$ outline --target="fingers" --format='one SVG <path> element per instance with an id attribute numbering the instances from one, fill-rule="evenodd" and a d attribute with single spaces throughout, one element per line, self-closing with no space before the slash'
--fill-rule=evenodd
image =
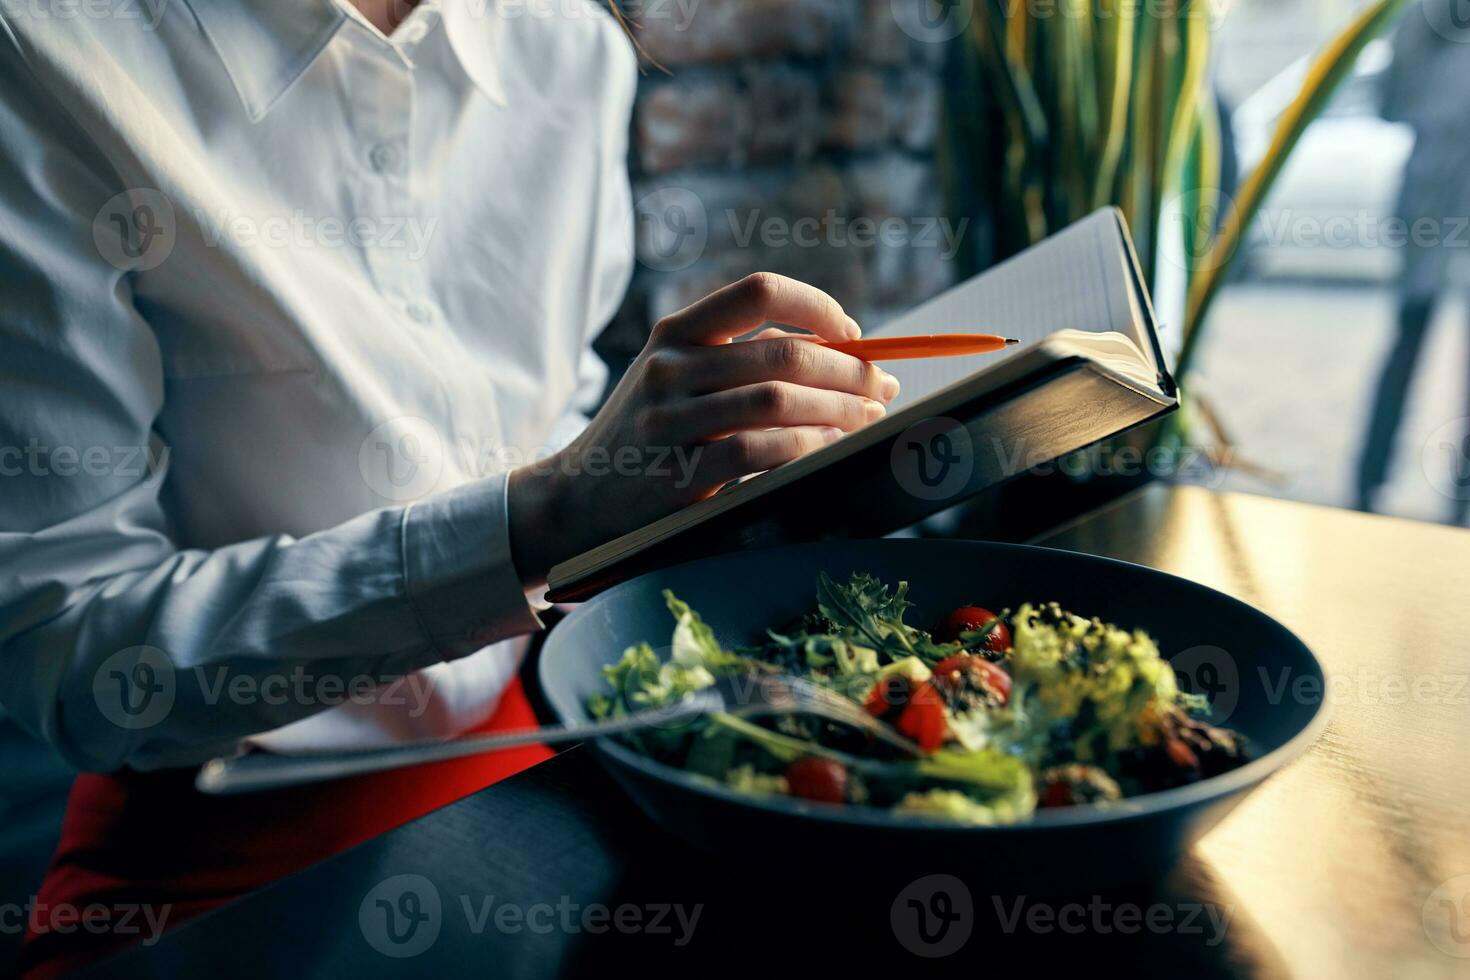
<path id="1" fill-rule="evenodd" d="M 791 461 L 881 417 L 898 392 L 898 381 L 882 369 L 814 342 L 817 338 L 835 342 L 857 339 L 862 331 L 833 298 L 815 287 L 771 273 L 757 273 L 718 291 L 658 323 L 636 371 L 630 372 L 620 404 L 641 435 L 662 443 L 698 446 L 701 485 L 714 486 Z M 753 332 L 767 323 L 783 324 L 815 334 L 810 340 L 769 328 L 751 342 L 731 345 L 732 338 Z"/>
<path id="2" fill-rule="evenodd" d="M 876 365 L 795 335 L 779 334 L 768 339 L 759 338 L 741 343 L 660 352 L 651 367 L 656 375 L 656 386 L 665 394 L 704 394 L 766 381 L 782 381 L 814 388 L 850 392 L 887 404 L 899 394 L 899 381 Z"/>
<path id="3" fill-rule="evenodd" d="M 774 339 L 805 336 L 804 334 L 796 333 L 780 327 L 769 327 L 762 330 L 749 339 L 756 340 Z"/>
<path id="4" fill-rule="evenodd" d="M 742 430 L 805 426 L 832 427 L 848 433 L 882 417 L 886 411 L 880 402 L 857 395 L 776 381 L 755 384 L 694 398 L 669 409 L 660 436 L 673 444 L 687 444 L 725 436 Z"/>
<path id="5" fill-rule="evenodd" d="M 807 426 L 765 431 L 751 431 L 741 432 L 701 448 L 703 453 L 698 464 L 701 480 L 707 477 L 717 485 L 722 485 L 728 481 L 777 467 L 830 444 L 841 436 L 841 431 L 832 427 Z"/>
<path id="6" fill-rule="evenodd" d="M 721 344 L 756 329 L 768 321 L 799 327 L 831 341 L 853 340 L 860 336 L 860 328 L 832 297 L 810 285 L 771 273 L 755 273 L 704 298 L 689 307 L 662 320 L 654 327 L 654 341 L 669 345 Z"/>

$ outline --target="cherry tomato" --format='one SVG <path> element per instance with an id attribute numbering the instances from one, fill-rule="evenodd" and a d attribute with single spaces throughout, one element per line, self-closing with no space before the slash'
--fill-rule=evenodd
<path id="1" fill-rule="evenodd" d="M 888 681 L 880 680 L 873 687 L 872 691 L 867 692 L 867 699 L 863 703 L 863 710 L 876 718 L 880 718 L 888 714 L 888 710 L 892 705 L 888 698 Z"/>
<path id="2" fill-rule="evenodd" d="M 907 699 L 907 679 L 900 677 L 889 677 L 877 683 L 864 702 L 864 707 L 867 712 L 876 717 L 882 717 L 892 709 L 903 706 Z"/>
<path id="3" fill-rule="evenodd" d="M 943 699 L 929 681 L 923 681 L 913 686 L 906 704 L 896 723 L 897 730 L 915 742 L 926 752 L 937 751 L 949 734 Z"/>
<path id="4" fill-rule="evenodd" d="M 949 614 L 936 632 L 936 638 L 943 642 L 953 642 L 959 640 L 962 633 L 980 629 L 987 623 L 997 620 L 997 615 L 985 608 L 976 606 L 959 607 Z M 1012 637 L 1008 626 L 1003 622 L 997 622 L 985 636 L 981 647 L 992 652 L 1000 653 L 1009 649 L 1012 644 Z"/>
<path id="5" fill-rule="evenodd" d="M 1166 734 L 1163 739 L 1163 744 L 1167 755 L 1174 765 L 1182 769 L 1197 769 L 1199 765 L 1198 758 L 1186 741 L 1174 734 Z"/>
<path id="6" fill-rule="evenodd" d="M 1012 687 L 1012 678 L 1002 667 L 977 655 L 963 653 L 950 656 L 939 662 L 934 669 L 934 681 L 953 689 L 968 681 L 984 688 L 993 694 L 1001 706 L 1008 702 Z"/>
<path id="7" fill-rule="evenodd" d="M 1065 763 L 1043 771 L 1040 775 L 1038 793 L 1038 807 L 1047 808 L 1072 806 L 1109 801 L 1119 799 L 1121 792 L 1115 781 L 1102 770 L 1094 766 L 1078 763 Z"/>
<path id="8" fill-rule="evenodd" d="M 966 670 L 970 661 L 974 659 L 974 655 L 967 653 L 958 653 L 941 660 L 934 668 L 933 673 L 936 678 L 945 678 L 955 672 Z"/>
<path id="9" fill-rule="evenodd" d="M 1037 807 L 1044 808 L 1065 807 L 1075 805 L 1069 785 L 1062 781 L 1047 782 L 1038 797 Z"/>
<path id="10" fill-rule="evenodd" d="M 785 776 L 791 795 L 818 802 L 840 804 L 845 802 L 848 778 L 848 772 L 842 764 L 834 760 L 813 756 L 795 759 L 787 768 Z"/>

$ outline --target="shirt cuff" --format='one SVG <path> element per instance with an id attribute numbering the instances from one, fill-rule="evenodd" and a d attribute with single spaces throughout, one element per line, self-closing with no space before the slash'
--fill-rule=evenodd
<path id="1" fill-rule="evenodd" d="M 477 481 L 409 505 L 403 519 L 403 558 L 407 597 L 431 642 L 448 660 L 466 656 L 498 640 L 539 630 L 544 626 L 526 595 L 512 561 L 508 520 L 506 474 Z"/>

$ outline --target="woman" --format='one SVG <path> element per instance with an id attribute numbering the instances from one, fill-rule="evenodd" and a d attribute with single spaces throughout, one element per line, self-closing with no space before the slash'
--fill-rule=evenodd
<path id="1" fill-rule="evenodd" d="M 858 325 L 818 289 L 770 275 L 751 276 L 664 320 L 603 408 L 587 421 L 604 380 L 587 344 L 617 307 L 632 265 L 629 193 L 623 162 L 637 70 L 626 37 L 593 5 L 542 8 L 460 0 L 393 6 L 391 0 L 186 0 L 59 16 L 24 8 L 4 15 L 0 136 L 0 360 L 6 383 L 0 413 L 6 470 L 0 520 L 0 703 L 79 769 L 63 836 L 38 904 L 50 908 L 147 904 L 171 924 L 544 758 L 544 749 L 245 799 L 205 800 L 190 789 L 191 765 L 249 742 L 281 751 L 367 745 L 532 723 L 515 678 L 520 637 L 539 628 L 535 598 L 552 564 L 707 495 L 732 478 L 782 464 L 882 415 L 898 384 L 878 368 L 795 338 L 728 343 L 771 320 L 835 339 L 857 336 Z M 67 929 L 33 915 L 27 965 L 38 974 L 59 971 L 140 937 L 114 930 Z"/>

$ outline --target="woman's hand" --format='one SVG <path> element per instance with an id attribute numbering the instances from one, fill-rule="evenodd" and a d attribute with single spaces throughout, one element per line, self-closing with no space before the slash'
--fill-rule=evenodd
<path id="1" fill-rule="evenodd" d="M 714 493 L 728 481 L 787 463 L 883 416 L 899 389 L 897 380 L 873 364 L 777 329 L 768 329 L 749 342 L 730 342 L 770 321 L 795 326 L 834 342 L 856 339 L 861 330 L 834 299 L 814 287 L 770 273 L 756 273 L 656 323 L 648 343 L 597 416 L 571 446 L 549 459 L 514 471 L 508 481 L 511 542 L 518 571 L 528 585 L 541 582 L 552 565 Z"/>

